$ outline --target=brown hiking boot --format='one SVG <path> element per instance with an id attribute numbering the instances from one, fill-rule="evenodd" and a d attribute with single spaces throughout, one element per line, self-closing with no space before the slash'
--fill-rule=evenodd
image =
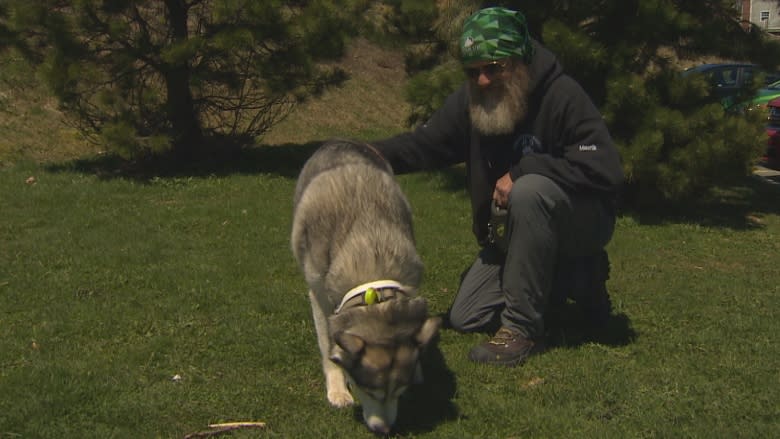
<path id="1" fill-rule="evenodd" d="M 522 363 L 531 355 L 541 352 L 543 348 L 542 344 L 529 339 L 518 333 L 502 326 L 492 338 L 472 348 L 469 354 L 469 359 L 475 362 L 500 365 L 511 367 L 516 366 Z"/>

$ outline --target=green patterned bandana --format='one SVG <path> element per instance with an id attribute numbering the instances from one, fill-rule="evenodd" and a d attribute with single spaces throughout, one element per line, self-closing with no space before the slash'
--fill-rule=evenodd
<path id="1" fill-rule="evenodd" d="M 474 63 L 497 60 L 510 57 L 518 57 L 529 63 L 533 54 L 533 49 L 526 22 L 525 17 L 519 12 L 500 7 L 492 7 L 477 11 L 464 22 L 463 31 L 460 41 L 461 59 L 463 64 L 467 66 Z"/>

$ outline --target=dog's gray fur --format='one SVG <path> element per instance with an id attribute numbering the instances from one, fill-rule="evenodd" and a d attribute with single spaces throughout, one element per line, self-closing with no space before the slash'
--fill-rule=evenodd
<path id="1" fill-rule="evenodd" d="M 344 140 L 326 142 L 306 163 L 299 176 L 295 193 L 291 243 L 293 253 L 301 267 L 310 290 L 309 295 L 326 379 L 327 397 L 332 405 L 341 407 L 353 404 L 354 400 L 347 387 L 347 381 L 362 404 L 364 420 L 372 431 L 387 434 L 395 421 L 398 398 L 414 379 L 421 379 L 418 357 L 420 351 L 433 340 L 441 324 L 440 318 L 428 318 L 427 305 L 423 298 L 415 297 L 422 278 L 423 266 L 415 248 L 410 205 L 396 182 L 389 164 L 370 145 Z M 401 297 L 375 304 L 349 307 L 334 313 L 343 296 L 352 288 L 378 280 L 393 280 L 403 285 Z"/>

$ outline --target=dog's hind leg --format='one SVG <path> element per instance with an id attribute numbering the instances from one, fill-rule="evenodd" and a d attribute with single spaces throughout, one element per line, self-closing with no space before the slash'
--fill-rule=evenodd
<path id="1" fill-rule="evenodd" d="M 346 407 L 353 404 L 354 400 L 347 387 L 343 370 L 329 359 L 330 355 L 331 343 L 328 328 L 327 318 L 323 310 L 323 305 L 311 290 L 309 296 L 315 328 L 322 360 L 322 365 L 326 383 L 327 398 L 331 405 L 338 407 Z"/>

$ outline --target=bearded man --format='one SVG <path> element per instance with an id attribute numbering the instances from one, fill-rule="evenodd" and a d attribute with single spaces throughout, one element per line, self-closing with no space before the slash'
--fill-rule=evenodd
<path id="1" fill-rule="evenodd" d="M 449 313 L 449 324 L 458 331 L 490 331 L 493 337 L 471 349 L 468 357 L 475 362 L 515 366 L 545 348 L 544 316 L 549 304 L 573 298 L 593 325 L 604 325 L 611 311 L 606 285 L 610 266 L 605 249 L 614 231 L 616 197 L 624 178 L 621 160 L 600 113 L 580 85 L 567 75 L 552 53 L 530 37 L 523 14 L 500 7 L 481 9 L 465 21 L 460 41 L 461 59 L 467 80 L 424 125 L 411 132 L 373 143 L 399 173 L 438 168 L 465 162 L 473 216 L 473 231 L 482 249 L 463 277 Z"/>

